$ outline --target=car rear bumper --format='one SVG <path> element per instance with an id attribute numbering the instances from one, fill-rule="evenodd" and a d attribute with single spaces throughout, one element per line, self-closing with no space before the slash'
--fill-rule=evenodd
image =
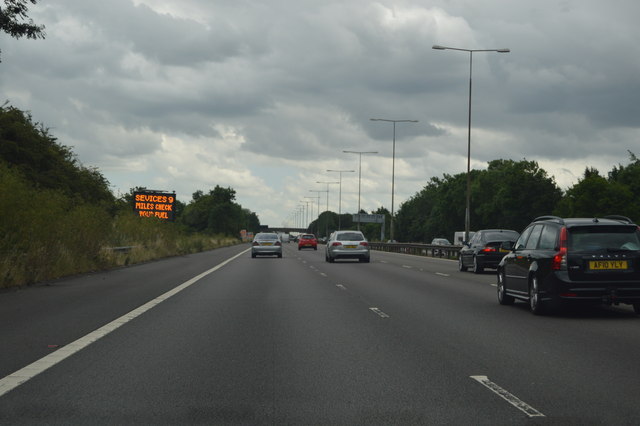
<path id="1" fill-rule="evenodd" d="M 570 281 L 565 271 L 551 274 L 549 281 L 549 285 L 547 285 L 545 291 L 547 298 L 554 298 L 564 300 L 569 300 L 609 304 L 614 303 L 640 303 L 640 281 Z"/>
<path id="2" fill-rule="evenodd" d="M 339 250 L 341 249 L 329 250 L 329 256 L 334 259 L 370 259 L 370 250 L 345 249 Z"/>
<path id="3" fill-rule="evenodd" d="M 271 247 L 252 247 L 251 251 L 252 255 L 277 255 L 282 254 L 282 248 L 278 246 L 275 246 Z"/>

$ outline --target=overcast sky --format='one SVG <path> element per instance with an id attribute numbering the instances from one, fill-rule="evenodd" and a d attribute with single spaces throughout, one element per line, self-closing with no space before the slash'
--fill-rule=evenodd
<path id="1" fill-rule="evenodd" d="M 328 187 L 316 181 L 339 181 L 339 175 L 325 170 L 356 170 L 342 175 L 341 212 L 355 213 L 358 205 L 358 156 L 342 150 L 380 152 L 362 158 L 362 208 L 370 212 L 381 206 L 391 209 L 392 123 L 369 121 L 373 118 L 420 120 L 396 125 L 395 208 L 424 187 L 431 177 L 466 172 L 469 74 L 469 53 L 431 48 L 435 44 L 468 49 L 510 48 L 512 53 L 482 52 L 473 55 L 471 168 L 482 169 L 493 159 L 536 160 L 564 189 L 577 182 L 586 167 L 594 167 L 605 173 L 618 164 L 628 164 L 628 150 L 640 155 L 640 3 L 636 0 L 534 0 L 404 0 L 41 0 L 28 11 L 36 23 L 46 25 L 46 40 L 12 39 L 1 33 L 0 99 L 29 112 L 65 145 L 71 146 L 84 166 L 98 167 L 118 195 L 138 186 L 173 191 L 186 203 L 197 189 L 206 192 L 218 185 L 235 188 L 239 204 L 257 213 L 263 225 L 293 224 L 296 208 L 320 194 L 321 210 L 326 210 L 326 193 L 310 192 Z M 329 209 L 338 212 L 339 185 L 330 185 Z"/>

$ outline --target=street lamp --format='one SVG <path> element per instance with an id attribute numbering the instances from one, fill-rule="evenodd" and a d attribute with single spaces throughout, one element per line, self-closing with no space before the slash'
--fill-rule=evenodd
<path id="1" fill-rule="evenodd" d="M 329 214 L 328 216 L 329 208 L 329 185 L 332 184 L 339 184 L 339 182 L 318 181 L 316 183 L 326 184 L 327 186 L 327 191 L 326 189 L 327 195 L 327 204 L 326 211 L 327 211 L 325 235 L 327 238 L 329 237 L 328 232 L 328 226 Z"/>
<path id="2" fill-rule="evenodd" d="M 436 50 L 454 50 L 458 51 L 469 52 L 469 85 L 468 108 L 468 141 L 467 164 L 467 181 L 466 198 L 465 221 L 465 241 L 469 241 L 470 223 L 470 190 L 471 186 L 470 173 L 470 158 L 471 136 L 471 110 L 472 88 L 472 61 L 474 52 L 488 52 L 509 53 L 510 49 L 506 48 L 496 49 L 468 49 L 442 46 L 438 45 L 433 45 L 432 48 Z"/>
<path id="3" fill-rule="evenodd" d="M 310 227 L 311 222 L 311 218 L 313 215 L 313 207 L 314 201 L 304 201 L 311 203 L 311 206 L 310 217 L 308 221 Z M 309 199 L 315 199 L 320 197 L 309 197 L 305 196 L 304 198 Z"/>
<path id="4" fill-rule="evenodd" d="M 305 203 L 306 207 L 306 211 L 305 218 L 306 222 L 304 228 L 308 230 L 309 222 L 309 203 L 312 203 L 312 201 L 306 200 L 302 200 L 299 202 L 304 203 Z M 306 197 L 304 198 L 308 198 L 310 197 Z"/>
<path id="5" fill-rule="evenodd" d="M 341 191 L 342 173 L 351 172 L 355 172 L 355 170 L 329 170 L 328 168 L 327 172 L 335 172 L 339 173 L 339 208 L 338 219 L 339 225 L 338 229 L 341 230 L 341 217 L 340 219 L 341 211 Z"/>
<path id="6" fill-rule="evenodd" d="M 320 205 L 320 192 L 327 192 L 329 191 L 319 190 L 310 190 L 308 191 L 317 193 L 317 196 L 315 197 L 310 197 L 317 199 L 318 213 L 318 219 L 316 225 L 316 232 L 317 236 L 319 236 L 320 230 L 319 226 L 319 222 L 320 212 L 319 213 Z"/>
<path id="7" fill-rule="evenodd" d="M 392 165 L 392 181 L 391 204 L 390 229 L 390 239 L 393 243 L 394 239 L 394 185 L 395 163 L 395 146 L 396 136 L 395 138 L 396 130 L 396 123 L 402 122 L 406 122 L 417 123 L 419 120 L 406 120 L 408 119 L 400 120 L 396 120 L 375 118 L 371 118 L 370 121 L 378 121 L 393 122 L 393 142 Z"/>
<path id="8" fill-rule="evenodd" d="M 358 208 L 357 215 L 358 213 L 357 229 L 360 230 L 360 213 L 361 209 L 360 205 L 361 187 L 361 160 L 363 154 L 377 154 L 377 151 L 355 151 L 343 150 L 344 153 L 350 153 L 359 154 L 359 161 L 358 178 L 359 176 L 358 185 Z"/>

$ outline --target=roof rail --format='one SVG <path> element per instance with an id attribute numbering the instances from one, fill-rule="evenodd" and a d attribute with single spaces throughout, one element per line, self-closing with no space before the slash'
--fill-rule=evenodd
<path id="1" fill-rule="evenodd" d="M 564 224 L 564 220 L 561 218 L 557 216 L 549 215 L 545 215 L 547 216 L 541 216 L 534 219 L 533 222 L 535 222 L 543 220 L 549 220 L 556 221 L 561 224 Z"/>
<path id="2" fill-rule="evenodd" d="M 608 219 L 621 221 L 626 222 L 630 224 L 634 222 L 629 218 L 625 216 L 619 215 L 608 215 L 603 217 L 604 219 Z"/>

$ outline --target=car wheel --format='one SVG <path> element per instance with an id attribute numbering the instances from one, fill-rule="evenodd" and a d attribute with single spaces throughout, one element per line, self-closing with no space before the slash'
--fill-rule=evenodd
<path id="1" fill-rule="evenodd" d="M 256 258 L 256 254 L 254 253 L 252 253 L 251 256 L 252 258 Z"/>
<path id="2" fill-rule="evenodd" d="M 533 314 L 538 315 L 542 314 L 544 311 L 544 305 L 540 298 L 539 289 L 539 285 L 537 277 L 535 275 L 531 277 L 529 288 L 529 302 L 530 310 Z"/>
<path id="3" fill-rule="evenodd" d="M 317 251 L 317 247 L 313 247 L 315 248 L 313 249 Z"/>
<path id="4" fill-rule="evenodd" d="M 637 303 L 633 304 L 633 307 L 636 314 L 640 315 L 640 303 Z"/>
<path id="5" fill-rule="evenodd" d="M 458 265 L 459 271 L 461 271 L 463 272 L 467 270 L 468 269 L 464 266 L 462 258 L 462 256 L 460 253 L 459 258 Z"/>
<path id="6" fill-rule="evenodd" d="M 279 258 L 282 258 L 283 257 L 282 253 L 280 253 L 276 256 Z"/>
<path id="7" fill-rule="evenodd" d="M 512 305 L 516 299 L 514 297 L 506 294 L 506 287 L 504 271 L 499 271 L 497 275 L 497 279 L 498 281 L 497 286 L 497 290 L 498 300 L 501 305 Z"/>
<path id="8" fill-rule="evenodd" d="M 361 258 L 360 257 L 359 262 L 364 263 L 369 263 L 370 261 L 370 259 L 368 258 Z"/>
<path id="9" fill-rule="evenodd" d="M 476 256 L 474 256 L 473 259 L 473 265 L 472 269 L 474 273 L 479 274 L 483 272 L 484 270 L 484 268 L 479 264 Z"/>

